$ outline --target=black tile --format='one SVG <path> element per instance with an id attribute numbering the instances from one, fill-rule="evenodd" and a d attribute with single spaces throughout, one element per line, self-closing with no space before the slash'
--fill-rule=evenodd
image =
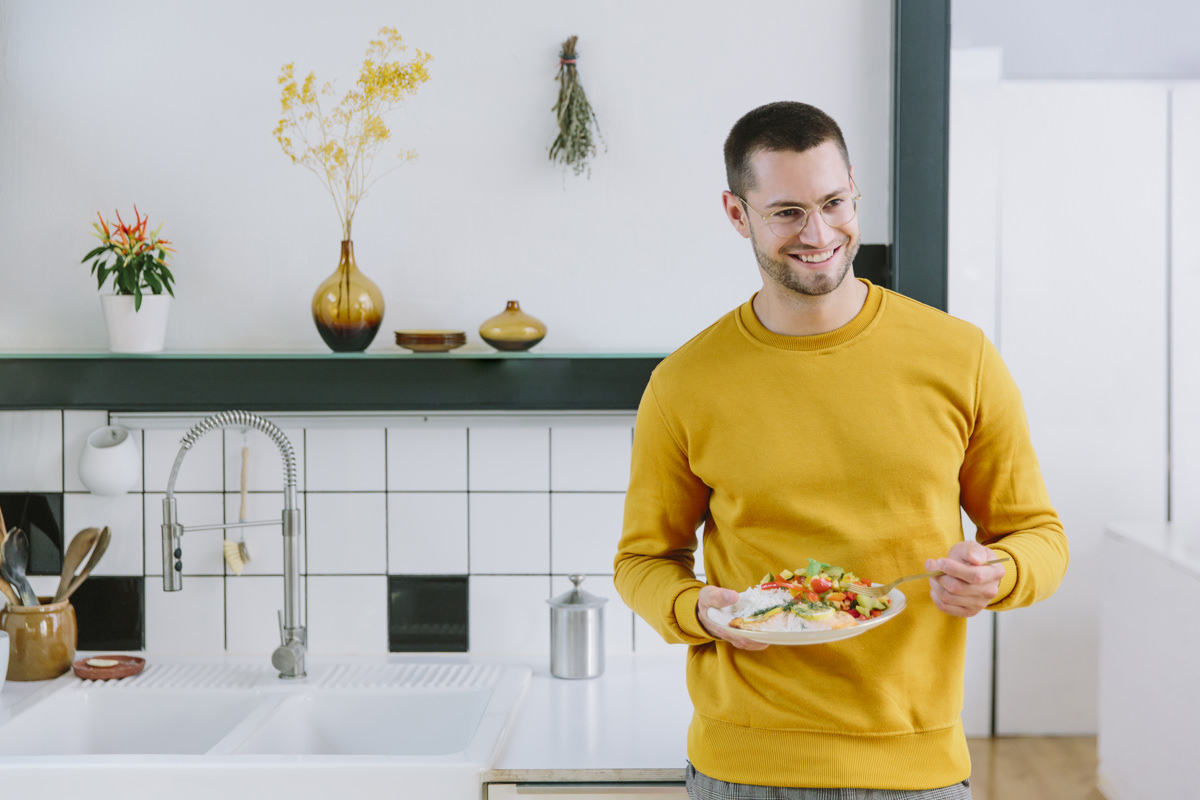
<path id="1" fill-rule="evenodd" d="M 0 510 L 3 514 L 5 524 L 10 528 L 19 527 L 29 534 L 30 546 L 30 561 L 27 571 L 28 575 L 57 575 L 61 573 L 64 544 L 62 524 L 63 512 L 63 493 L 0 493 Z"/>
<path id="2" fill-rule="evenodd" d="M 145 645 L 145 578 L 138 576 L 90 576 L 72 595 L 71 602 L 75 609 L 78 626 L 78 649 L 88 651 L 132 651 L 143 650 Z"/>
<path id="3" fill-rule="evenodd" d="M 390 575 L 388 579 L 388 618 L 389 652 L 466 652 L 468 648 L 468 576 L 416 576 Z"/>
<path id="4" fill-rule="evenodd" d="M 890 249 L 888 245 L 878 244 L 862 244 L 856 256 L 854 263 L 854 273 L 857 277 L 865 278 L 878 286 L 895 289 L 890 260 Z"/>

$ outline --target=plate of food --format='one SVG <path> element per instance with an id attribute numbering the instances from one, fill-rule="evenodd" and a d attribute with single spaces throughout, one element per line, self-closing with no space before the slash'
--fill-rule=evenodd
<path id="1" fill-rule="evenodd" d="M 708 620 L 721 630 L 761 643 L 785 645 L 806 645 L 828 643 L 854 637 L 887 623 L 906 608 L 907 598 L 898 588 L 882 598 L 869 598 L 855 593 L 848 588 L 853 583 L 864 583 L 848 570 L 810 558 L 805 569 L 782 571 L 776 574 L 769 573 L 757 584 L 740 593 L 736 604 L 722 608 L 709 608 Z"/>

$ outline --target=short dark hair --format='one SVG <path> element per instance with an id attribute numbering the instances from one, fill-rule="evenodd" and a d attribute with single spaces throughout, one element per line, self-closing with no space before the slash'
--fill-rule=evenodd
<path id="1" fill-rule="evenodd" d="M 832 140 L 840 151 L 848 168 L 851 163 L 842 133 L 836 122 L 828 114 L 813 106 L 795 101 L 782 101 L 761 106 L 747 113 L 734 124 L 724 144 L 724 153 L 729 190 L 742 197 L 756 184 L 750 160 L 759 150 L 804 152 Z"/>

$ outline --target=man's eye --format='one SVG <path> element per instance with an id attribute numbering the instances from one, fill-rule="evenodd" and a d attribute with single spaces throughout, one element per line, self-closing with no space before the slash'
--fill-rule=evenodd
<path id="1" fill-rule="evenodd" d="M 794 219 L 804 215 L 804 210 L 797 208 L 786 208 L 778 211 L 771 215 L 772 219 L 781 220 L 779 221 Z"/>
<path id="2" fill-rule="evenodd" d="M 846 199 L 847 198 L 839 196 L 827 202 L 823 207 L 824 209 L 831 210 L 838 208 L 841 205 L 845 203 Z"/>

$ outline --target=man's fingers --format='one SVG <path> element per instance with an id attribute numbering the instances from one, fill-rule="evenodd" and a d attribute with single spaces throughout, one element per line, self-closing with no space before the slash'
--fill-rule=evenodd
<path id="1" fill-rule="evenodd" d="M 738 591 L 712 586 L 707 586 L 701 589 L 697 605 L 697 614 L 702 626 L 712 635 L 717 638 L 728 642 L 736 648 L 748 650 L 765 650 L 769 645 L 753 641 L 742 636 L 717 629 L 710 625 L 708 614 L 709 608 L 722 608 L 735 604 L 738 599 Z"/>

